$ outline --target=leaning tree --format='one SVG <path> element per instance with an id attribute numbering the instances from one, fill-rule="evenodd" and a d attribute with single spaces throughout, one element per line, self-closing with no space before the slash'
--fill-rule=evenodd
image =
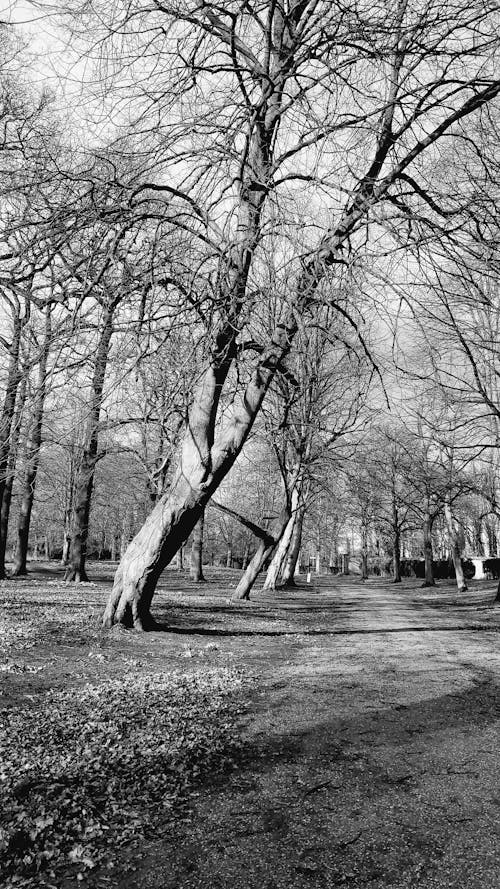
<path id="1" fill-rule="evenodd" d="M 208 333 L 205 360 L 172 481 L 122 558 L 104 617 L 107 627 L 122 620 L 143 628 L 151 622 L 150 607 L 159 575 L 188 536 L 243 447 L 272 380 L 286 360 L 300 325 L 309 323 L 324 300 L 336 308 L 344 271 L 373 234 L 381 250 L 387 249 L 384 221 L 387 212 L 403 218 L 414 200 L 421 214 L 436 212 L 426 173 L 438 163 L 442 146 L 464 135 L 468 117 L 477 114 L 500 93 L 495 67 L 498 48 L 498 15 L 493 5 L 478 0 L 411 5 L 402 0 L 380 5 L 362 1 L 350 7 L 337 3 L 262 0 L 256 3 L 169 2 L 134 0 L 126 6 L 94 0 L 71 8 L 73 27 L 92 35 L 92 47 L 102 46 L 98 84 L 107 88 L 104 107 L 114 114 L 117 127 L 125 124 L 123 101 L 136 120 L 129 130 L 127 146 L 151 154 L 150 179 L 132 197 L 164 206 L 198 240 L 197 291 L 204 290 L 203 321 Z M 254 351 L 241 349 L 263 299 L 275 305 L 275 329 Z M 244 385 L 231 417 L 219 425 L 221 395 L 234 365 L 244 366 Z M 275 237 L 279 279 L 286 284 L 286 299 L 262 286 L 267 237 Z M 287 233 L 293 225 L 299 247 L 293 250 Z"/>

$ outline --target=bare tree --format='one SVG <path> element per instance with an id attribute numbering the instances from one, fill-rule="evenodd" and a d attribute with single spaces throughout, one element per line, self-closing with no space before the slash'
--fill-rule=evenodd
<path id="1" fill-rule="evenodd" d="M 318 304 L 326 301 L 357 323 L 356 309 L 342 298 L 342 269 L 364 251 L 368 235 L 384 230 L 384 214 L 391 212 L 402 230 L 414 207 L 432 217 L 437 208 L 426 176 L 439 157 L 439 146 L 464 136 L 464 122 L 498 96 L 500 84 L 494 73 L 498 42 L 495 11 L 482 2 L 426 4 L 416 9 L 402 0 L 380 7 L 365 3 L 346 9 L 336 3 L 299 2 L 220 5 L 200 2 L 109 5 L 96 0 L 74 10 L 80 24 L 94 36 L 98 21 L 108 60 L 119 58 L 106 44 L 117 34 L 133 70 L 132 42 L 148 41 L 148 56 L 157 60 L 146 78 L 130 78 L 141 90 L 128 97 L 138 114 L 137 132 L 148 134 L 152 162 L 161 173 L 139 193 L 152 213 L 159 200 L 207 249 L 198 266 L 198 291 L 210 292 L 210 348 L 193 402 L 178 465 L 168 492 L 162 497 L 122 560 L 104 618 L 105 625 L 127 620 L 139 627 L 150 623 L 150 605 L 160 573 L 192 531 L 202 511 L 242 450 L 273 378 L 291 350 L 298 328 L 315 316 Z M 280 273 L 285 300 L 276 297 L 277 290 L 266 291 L 265 298 L 276 305 L 276 327 L 249 361 L 239 347 L 258 310 L 266 237 L 271 230 L 285 232 L 275 258 L 282 258 Z M 231 419 L 219 424 L 222 392 L 235 365 L 242 365 L 245 356 L 244 388 Z M 287 260 L 287 225 L 303 230 L 302 249 Z M 298 200 L 298 184 L 312 200 L 310 214 Z M 107 69 L 99 82 L 111 85 L 111 72 Z M 445 212 L 458 213 L 457 200 Z M 147 116 L 146 100 L 156 119 Z M 186 149 L 188 132 L 194 147 Z"/>

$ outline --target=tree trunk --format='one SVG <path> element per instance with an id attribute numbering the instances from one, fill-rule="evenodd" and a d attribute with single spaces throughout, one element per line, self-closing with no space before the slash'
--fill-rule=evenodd
<path id="1" fill-rule="evenodd" d="M 361 530 L 361 579 L 365 580 L 368 579 L 368 535 L 366 523 L 363 519 Z"/>
<path id="2" fill-rule="evenodd" d="M 399 530 L 397 527 L 393 529 L 393 583 L 401 583 L 401 571 L 400 536 Z"/>
<path id="3" fill-rule="evenodd" d="M 190 572 L 190 576 L 193 581 L 198 583 L 205 582 L 203 571 L 203 543 L 204 527 L 205 511 L 203 511 L 194 529 L 192 546 L 191 551 Z"/>
<path id="4" fill-rule="evenodd" d="M 120 537 L 120 559 L 123 557 L 128 547 L 130 539 L 131 525 L 130 515 L 128 511 L 122 519 L 122 525 Z"/>
<path id="5" fill-rule="evenodd" d="M 176 567 L 179 572 L 182 572 L 184 568 L 184 544 L 178 549 L 177 554 L 177 563 Z"/>
<path id="6" fill-rule="evenodd" d="M 87 551 L 89 520 L 96 465 L 98 460 L 98 444 L 100 413 L 102 405 L 104 384 L 111 340 L 113 332 L 113 314 L 117 304 L 116 300 L 107 304 L 104 310 L 102 326 L 98 342 L 91 388 L 91 399 L 86 438 L 81 458 L 75 489 L 74 508 L 70 558 L 65 577 L 68 581 L 83 582 L 88 581 L 85 564 Z"/>
<path id="7" fill-rule="evenodd" d="M 459 533 L 452 515 L 451 505 L 448 501 L 444 507 L 445 516 L 449 539 L 450 549 L 455 571 L 457 587 L 459 592 L 463 592 L 468 589 L 464 575 L 461 557 L 462 553 L 462 548 Z"/>
<path id="8" fill-rule="evenodd" d="M 392 506 L 392 520 L 393 542 L 393 583 L 401 583 L 401 546 L 400 535 L 399 514 L 394 490 L 393 489 Z"/>
<path id="9" fill-rule="evenodd" d="M 114 586 L 103 616 L 103 624 L 108 627 L 118 622 L 131 623 L 138 628 L 154 625 L 150 613 L 151 603 L 158 580 L 163 570 L 192 531 L 207 503 L 233 465 L 249 434 L 278 364 L 287 353 L 296 328 L 295 314 L 290 315 L 291 329 L 281 322 L 277 327 L 268 346 L 261 355 L 231 422 L 221 434 L 220 439 L 212 445 L 212 437 L 220 391 L 218 365 L 210 367 L 202 380 L 195 396 L 177 469 L 169 491 L 163 495 L 129 546 L 115 577 Z M 227 346 L 223 351 L 227 357 Z"/>
<path id="10" fill-rule="evenodd" d="M 245 547 L 244 552 L 242 563 L 242 570 L 244 571 L 247 567 L 249 559 L 250 547 L 250 546 L 248 539 L 245 543 Z"/>
<path id="11" fill-rule="evenodd" d="M 250 560 L 246 568 L 244 573 L 232 595 L 232 600 L 248 600 L 250 597 L 250 593 L 263 565 L 268 557 L 274 549 L 275 543 L 270 544 L 266 544 L 264 540 L 260 540 L 253 556 Z"/>
<path id="12" fill-rule="evenodd" d="M 226 568 L 231 568 L 232 566 L 232 561 L 233 555 L 231 546 L 228 546 L 226 558 Z"/>
<path id="13" fill-rule="evenodd" d="M 267 559 L 271 556 L 275 549 L 286 528 L 290 518 L 290 512 L 288 504 L 279 516 L 272 521 L 270 529 L 260 539 L 257 549 L 249 563 L 234 592 L 232 598 L 234 600 L 242 600 L 249 599 L 251 590 L 261 570 Z"/>
<path id="14" fill-rule="evenodd" d="M 30 523 L 37 476 L 42 438 L 42 427 L 46 392 L 47 366 L 52 334 L 51 321 L 51 309 L 50 305 L 46 307 L 44 342 L 39 364 L 38 382 L 33 407 L 33 412 L 26 452 L 26 465 L 19 511 L 17 531 L 18 543 L 17 554 L 13 572 L 15 576 L 27 575 L 27 559 Z"/>
<path id="15" fill-rule="evenodd" d="M 424 520 L 423 526 L 424 546 L 425 578 L 423 585 L 425 587 L 435 586 L 435 582 L 433 574 L 433 559 L 432 536 L 432 518 L 428 513 Z"/>
<path id="16" fill-rule="evenodd" d="M 70 531 L 66 529 L 64 533 L 63 545 L 62 549 L 61 564 L 66 567 L 68 565 L 71 547 L 71 536 Z"/>
<path id="17" fill-rule="evenodd" d="M 215 339 L 210 363 L 195 392 L 178 465 L 169 491 L 162 496 L 129 546 L 116 573 L 113 587 L 103 617 L 104 626 L 109 627 L 120 622 L 140 628 L 153 625 L 150 608 L 158 580 L 163 570 L 192 531 L 203 509 L 233 465 L 247 439 L 274 376 L 289 352 L 299 326 L 298 317 L 304 320 L 314 303 L 317 288 L 327 272 L 335 263 L 353 229 L 364 216 L 372 200 L 374 181 L 382 168 L 383 161 L 378 157 L 347 203 L 338 221 L 320 242 L 316 251 L 304 266 L 296 286 L 293 301 L 283 318 L 278 321 L 270 339 L 259 355 L 240 403 L 227 427 L 222 430 L 218 441 L 214 443 L 214 432 L 222 390 L 237 352 L 239 318 L 245 298 L 249 271 L 260 233 L 260 218 L 265 199 L 264 183 L 270 168 L 265 159 L 268 150 L 262 148 L 261 127 L 254 127 L 247 153 L 246 178 L 240 189 L 241 201 L 236 228 L 236 241 L 224 259 L 223 279 L 224 287 L 220 295 L 220 306 L 227 306 L 228 316 Z"/>
<path id="18" fill-rule="evenodd" d="M 18 313 L 14 319 L 13 334 L 11 343 L 9 347 L 9 362 L 5 394 L 2 411 L 0 418 L 0 508 L 5 517 L 0 526 L 0 579 L 5 578 L 5 557 L 11 492 L 6 495 L 9 501 L 4 507 L 4 497 L 5 489 L 9 475 L 9 460 L 11 452 L 11 433 L 15 410 L 17 390 L 22 377 L 19 361 L 23 324 Z"/>
<path id="19" fill-rule="evenodd" d="M 298 513 L 301 494 L 300 489 L 295 485 L 292 490 L 289 517 L 287 523 L 283 527 L 277 546 L 267 573 L 263 588 L 265 590 L 274 589 L 278 586 L 285 567 L 292 543 L 292 539 L 294 531 L 298 518 Z"/>
<path id="20" fill-rule="evenodd" d="M 301 547 L 303 526 L 305 514 L 305 506 L 303 503 L 297 510 L 295 523 L 287 560 L 283 571 L 282 580 L 283 587 L 291 587 L 295 586 L 295 574 Z"/>
<path id="21" fill-rule="evenodd" d="M 269 566 L 263 586 L 263 590 L 275 590 L 279 585 L 280 578 L 285 565 L 291 542 L 295 521 L 294 513 L 289 519 L 280 538 Z"/>
<path id="22" fill-rule="evenodd" d="M 19 389 L 16 402 L 15 413 L 13 418 L 11 431 L 10 450 L 7 467 L 7 475 L 1 502 L 0 517 L 0 565 L 5 565 L 7 538 L 13 487 L 15 475 L 15 471 L 19 447 L 19 440 L 27 388 L 27 378 L 24 374 Z"/>

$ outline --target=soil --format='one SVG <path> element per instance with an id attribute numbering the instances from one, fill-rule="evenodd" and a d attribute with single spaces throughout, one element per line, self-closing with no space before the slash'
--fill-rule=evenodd
<path id="1" fill-rule="evenodd" d="M 74 586 L 62 584 L 54 566 L 39 566 L 28 579 L 0 583 L 4 619 L 0 627 L 3 662 L 1 707 L 14 706 L 49 689 L 73 687 L 112 676 L 160 670 L 188 671 L 206 666 L 238 666 L 245 670 L 247 706 L 239 724 L 245 748 L 235 770 L 198 786 L 183 817 L 146 842 L 132 860 L 123 849 L 124 873 L 119 879 L 100 883 L 129 889 L 286 889 L 329 887 L 493 889 L 500 886 L 500 758 L 498 737 L 500 666 L 500 609 L 493 604 L 496 590 L 493 582 L 472 582 L 470 591 L 459 594 L 450 582 L 425 591 L 416 580 L 407 580 L 397 587 L 379 579 L 363 582 L 353 577 L 320 577 L 288 593 L 256 593 L 252 602 L 232 604 L 228 598 L 239 572 L 207 571 L 209 583 L 197 586 L 175 570 L 166 573 L 155 602 L 155 615 L 166 629 L 144 635 L 124 630 L 101 631 L 98 621 L 112 579 L 109 569 L 91 565 L 93 584 Z"/>

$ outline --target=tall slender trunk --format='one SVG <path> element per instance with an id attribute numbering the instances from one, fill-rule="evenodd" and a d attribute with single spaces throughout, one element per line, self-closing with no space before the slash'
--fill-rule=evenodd
<path id="1" fill-rule="evenodd" d="M 462 553 L 462 548 L 460 540 L 460 536 L 453 517 L 450 503 L 446 502 L 444 508 L 445 518 L 448 532 L 450 548 L 455 571 L 457 587 L 460 592 L 466 591 L 468 587 L 464 575 L 461 557 Z"/>
<path id="2" fill-rule="evenodd" d="M 393 543 L 393 583 L 401 583 L 401 548 L 400 533 L 399 514 L 395 496 L 393 490 L 392 505 L 392 521 Z"/>
<path id="3" fill-rule="evenodd" d="M 131 512 L 127 511 L 122 518 L 122 521 L 120 537 L 120 558 L 123 558 L 129 544 L 130 539 L 131 527 L 132 526 L 130 513 Z"/>
<path id="4" fill-rule="evenodd" d="M 64 579 L 79 582 L 88 581 L 85 564 L 87 549 L 89 520 L 96 465 L 98 460 L 98 444 L 100 415 L 103 397 L 103 390 L 113 329 L 113 314 L 117 304 L 116 300 L 107 304 L 104 309 L 102 325 L 98 342 L 91 388 L 91 398 L 86 437 L 81 457 L 75 489 L 74 507 L 70 559 Z"/>
<path id="5" fill-rule="evenodd" d="M 184 544 L 178 549 L 177 554 L 177 566 L 176 566 L 178 571 L 181 572 L 184 570 Z"/>
<path id="6" fill-rule="evenodd" d="M 242 570 L 244 571 L 247 567 L 249 559 L 250 547 L 249 541 L 247 540 L 246 539 L 242 563 Z"/>
<path id="7" fill-rule="evenodd" d="M 401 583 L 401 557 L 400 534 L 399 530 L 397 527 L 393 529 L 393 583 Z"/>
<path id="8" fill-rule="evenodd" d="M 66 490 L 66 500 L 64 514 L 64 523 L 63 542 L 61 562 L 63 566 L 67 567 L 69 560 L 71 548 L 71 527 L 73 511 L 73 505 L 75 486 L 76 453 L 75 452 L 75 443 L 73 440 L 69 460 L 69 475 L 68 484 Z"/>
<path id="9" fill-rule="evenodd" d="M 6 521 L 0 525 L 0 579 L 5 578 L 5 557 L 9 509 L 3 507 L 5 489 L 9 475 L 9 459 L 11 451 L 11 433 L 15 410 L 17 390 L 22 376 L 20 366 L 20 352 L 23 323 L 18 312 L 14 318 L 12 341 L 9 347 L 9 361 L 5 394 L 0 421 L 0 507 L 6 514 Z"/>
<path id="10" fill-rule="evenodd" d="M 13 487 L 15 475 L 15 471 L 19 448 L 19 441 L 21 429 L 22 417 L 26 399 L 27 385 L 27 377 L 24 373 L 19 387 L 16 402 L 15 413 L 13 418 L 11 431 L 10 450 L 7 467 L 7 475 L 4 488 L 0 511 L 0 564 L 5 566 L 7 538 Z"/>
<path id="11" fill-rule="evenodd" d="M 199 519 L 194 529 L 191 552 L 190 569 L 190 576 L 192 580 L 198 583 L 205 582 L 205 578 L 203 574 L 203 541 L 204 531 L 205 511 L 203 510 Z"/>
<path id="12" fill-rule="evenodd" d="M 302 535 L 305 512 L 305 505 L 301 504 L 297 510 L 295 523 L 291 542 L 287 558 L 282 577 L 282 586 L 291 587 L 295 586 L 295 574 L 302 541 Z"/>
<path id="13" fill-rule="evenodd" d="M 361 578 L 364 580 L 368 579 L 368 531 L 365 519 L 363 519 L 361 529 Z"/>
<path id="14" fill-rule="evenodd" d="M 49 304 L 46 308 L 45 321 L 44 341 L 39 363 L 38 383 L 34 402 L 32 419 L 26 452 L 26 465 L 19 511 L 17 531 L 18 543 L 16 559 L 13 574 L 18 576 L 27 574 L 27 558 L 30 523 L 36 483 L 40 454 L 44 408 L 46 393 L 47 365 L 52 336 L 51 315 L 51 308 Z"/>
<path id="15" fill-rule="evenodd" d="M 433 572 L 432 526 L 433 520 L 430 513 L 426 513 L 423 524 L 424 550 L 425 576 L 423 587 L 435 586 L 435 582 Z"/>

